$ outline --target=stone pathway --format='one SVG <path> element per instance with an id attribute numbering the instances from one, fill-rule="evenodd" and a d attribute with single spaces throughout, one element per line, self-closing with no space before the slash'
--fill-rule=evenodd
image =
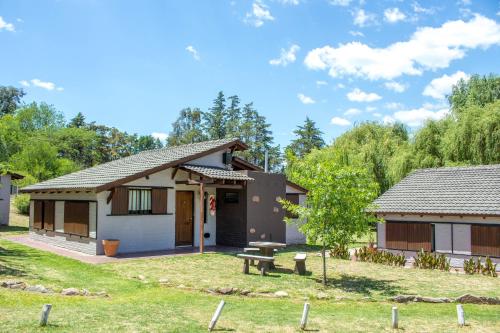
<path id="1" fill-rule="evenodd" d="M 199 249 L 194 247 L 182 247 L 171 250 L 157 251 L 143 252 L 127 254 L 120 254 L 115 257 L 107 257 L 103 255 L 91 255 L 75 251 L 52 245 L 39 241 L 31 239 L 28 235 L 16 235 L 14 236 L 4 237 L 13 242 L 31 247 L 40 250 L 67 257 L 78 260 L 82 262 L 93 264 L 98 264 L 116 262 L 127 260 L 167 257 L 185 255 L 194 255 L 198 254 Z M 231 247 L 215 246 L 207 246 L 205 249 L 205 253 L 225 252 L 224 253 L 240 252 L 241 249 Z"/>

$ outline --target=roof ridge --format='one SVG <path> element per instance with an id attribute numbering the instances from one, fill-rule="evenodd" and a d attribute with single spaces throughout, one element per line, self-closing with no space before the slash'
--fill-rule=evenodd
<path id="1" fill-rule="evenodd" d="M 458 170 L 479 169 L 487 169 L 500 168 L 500 164 L 482 164 L 484 165 L 479 165 L 459 166 L 453 166 L 435 167 L 423 168 L 417 169 L 410 173 L 410 174 L 418 172 L 434 171 L 443 170 Z"/>

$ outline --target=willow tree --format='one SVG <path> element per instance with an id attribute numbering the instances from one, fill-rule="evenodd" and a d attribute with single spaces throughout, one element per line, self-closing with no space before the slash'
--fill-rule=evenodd
<path id="1" fill-rule="evenodd" d="M 286 200 L 280 200 L 286 210 L 299 217 L 297 220 L 284 219 L 289 223 L 298 223 L 299 230 L 305 234 L 309 241 L 322 244 L 323 272 L 322 282 L 326 286 L 327 281 L 326 270 L 326 249 L 337 245 L 346 246 L 356 237 L 367 232 L 371 223 L 378 221 L 374 216 L 366 212 L 378 194 L 378 184 L 365 168 L 357 168 L 349 166 L 342 166 L 331 159 L 327 160 L 318 160 L 311 154 L 304 159 L 296 161 L 288 172 L 292 180 L 309 190 L 305 206 L 296 205 Z"/>

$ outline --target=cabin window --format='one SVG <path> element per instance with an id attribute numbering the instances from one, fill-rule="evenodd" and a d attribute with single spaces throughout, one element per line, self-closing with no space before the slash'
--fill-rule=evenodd
<path id="1" fill-rule="evenodd" d="M 224 197 L 224 202 L 227 203 L 238 203 L 239 201 L 239 196 L 238 192 L 225 192 Z"/>
<path id="2" fill-rule="evenodd" d="M 128 214 L 152 214 L 151 201 L 151 189 L 129 189 L 128 194 Z"/>
<path id="3" fill-rule="evenodd" d="M 85 201 L 65 201 L 64 205 L 64 233 L 86 237 L 90 236 L 89 235 L 89 202 Z"/>

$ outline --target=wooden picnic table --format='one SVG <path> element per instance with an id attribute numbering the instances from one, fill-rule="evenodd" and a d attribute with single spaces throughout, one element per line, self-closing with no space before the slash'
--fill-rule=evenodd
<path id="1" fill-rule="evenodd" d="M 286 247 L 286 244 L 282 243 L 265 241 L 256 241 L 252 242 L 249 242 L 249 246 L 253 247 L 258 248 L 262 256 L 273 257 L 274 257 L 274 249 L 281 249 Z M 274 270 L 275 267 L 274 263 L 270 263 L 270 268 Z M 260 268 L 260 261 L 259 263 L 259 270 Z"/>

